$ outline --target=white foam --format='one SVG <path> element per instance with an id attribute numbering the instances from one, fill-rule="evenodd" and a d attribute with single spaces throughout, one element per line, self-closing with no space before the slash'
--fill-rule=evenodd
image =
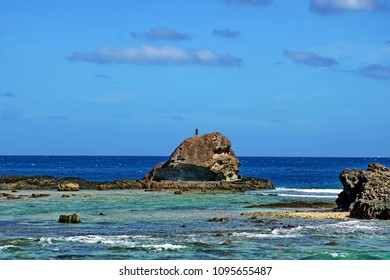
<path id="1" fill-rule="evenodd" d="M 275 229 L 270 232 L 272 233 L 261 233 L 249 232 L 245 232 L 233 233 L 233 236 L 249 238 L 294 238 L 302 236 L 298 232 L 290 230 L 280 229 Z"/>
<path id="2" fill-rule="evenodd" d="M 329 193 L 338 194 L 343 190 L 341 189 L 313 189 L 315 188 L 307 189 L 289 188 L 279 187 L 281 188 L 277 188 L 276 191 L 287 191 L 296 192 L 313 193 Z"/>
<path id="3" fill-rule="evenodd" d="M 325 253 L 330 255 L 331 257 L 336 258 L 340 257 L 343 258 L 347 257 L 349 255 L 346 253 L 333 253 L 325 252 Z"/>
<path id="4" fill-rule="evenodd" d="M 308 229 L 327 230 L 340 232 L 345 233 L 353 233 L 357 231 L 362 231 L 368 233 L 372 233 L 378 229 L 374 224 L 371 224 L 364 221 L 350 220 L 352 221 L 343 221 L 336 223 L 324 224 L 316 226 L 306 226 L 307 230 Z"/>
<path id="5" fill-rule="evenodd" d="M 17 246 L 13 245 L 3 245 L 5 246 L 0 246 L 0 251 L 7 250 L 5 249 L 12 248 L 17 248 Z"/>
<path id="6" fill-rule="evenodd" d="M 53 238 L 49 237 L 42 237 L 39 239 L 39 243 L 50 244 L 52 244 Z"/>
<path id="7" fill-rule="evenodd" d="M 283 197 L 292 197 L 309 198 L 337 198 L 337 196 L 331 195 L 306 195 L 290 194 L 278 194 L 278 196 Z"/>
<path id="8" fill-rule="evenodd" d="M 140 247 L 148 249 L 153 249 L 158 251 L 167 250 L 178 250 L 186 248 L 186 246 L 181 245 L 177 245 L 166 243 L 168 244 L 154 245 L 141 245 Z"/>
<path id="9" fill-rule="evenodd" d="M 53 241 L 58 242 L 76 242 L 90 244 L 102 244 L 116 246 L 121 246 L 125 248 L 139 248 L 150 249 L 159 251 L 164 250 L 177 250 L 182 249 L 187 247 L 180 245 L 176 245 L 167 243 L 163 244 L 141 244 L 147 242 L 155 242 L 159 240 L 158 238 L 151 238 L 147 236 L 139 235 L 134 236 L 126 235 L 111 236 L 97 235 L 86 235 L 84 236 L 73 236 L 58 238 L 48 237 L 40 238 L 39 242 L 46 244 L 52 244 Z"/>

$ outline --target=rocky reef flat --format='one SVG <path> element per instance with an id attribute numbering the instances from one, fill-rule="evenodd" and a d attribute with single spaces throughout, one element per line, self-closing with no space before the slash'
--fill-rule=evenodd
<path id="1" fill-rule="evenodd" d="M 141 189 L 148 191 L 170 190 L 179 192 L 192 191 L 242 191 L 253 190 L 274 189 L 275 187 L 268 179 L 244 178 L 234 181 L 174 181 L 128 180 L 119 180 L 108 182 L 94 182 L 76 178 L 61 178 L 46 176 L 22 176 L 0 175 L 0 190 L 8 190 L 12 191 L 25 190 L 48 190 L 71 191 L 94 189 L 98 190 Z"/>

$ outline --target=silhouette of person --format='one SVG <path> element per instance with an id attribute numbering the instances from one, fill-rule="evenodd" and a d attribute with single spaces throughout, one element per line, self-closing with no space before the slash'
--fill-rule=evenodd
<path id="1" fill-rule="evenodd" d="M 198 128 L 196 128 L 195 131 L 195 136 L 198 136 Z"/>

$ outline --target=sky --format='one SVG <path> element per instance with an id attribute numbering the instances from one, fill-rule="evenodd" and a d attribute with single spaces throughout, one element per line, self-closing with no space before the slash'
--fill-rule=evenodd
<path id="1" fill-rule="evenodd" d="M 193 136 L 196 128 L 203 134 L 218 131 L 231 140 L 233 149 L 238 156 L 273 156 L 390 157 L 390 0 L 168 0 L 34 0 L 0 0 L 0 155 L 168 155 L 185 139 Z"/>

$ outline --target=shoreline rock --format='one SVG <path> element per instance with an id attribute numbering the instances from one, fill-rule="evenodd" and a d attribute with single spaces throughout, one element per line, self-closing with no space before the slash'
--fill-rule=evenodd
<path id="1" fill-rule="evenodd" d="M 58 185 L 58 191 L 79 191 L 79 190 L 80 187 L 78 183 L 72 182 L 63 182 Z"/>
<path id="2" fill-rule="evenodd" d="M 340 173 L 339 178 L 343 185 L 343 191 L 338 196 L 336 202 L 340 210 L 350 211 L 351 217 L 363 219 L 370 219 L 374 218 L 379 219 L 390 219 L 390 169 L 382 165 L 375 163 L 369 164 L 366 171 L 355 169 L 352 170 L 346 169 Z"/>
<path id="3" fill-rule="evenodd" d="M 272 182 L 267 179 L 249 178 L 245 178 L 235 181 L 161 181 L 139 180 L 119 180 L 107 182 L 94 182 L 76 178 L 61 178 L 46 176 L 26 176 L 0 175 L 0 190 L 7 190 L 11 191 L 16 190 L 58 190 L 58 186 L 64 182 L 77 184 L 80 190 L 96 189 L 97 190 L 118 190 L 122 189 L 133 190 L 137 190 L 155 191 L 168 190 L 185 192 L 192 191 L 242 191 L 253 190 L 276 189 Z"/>

